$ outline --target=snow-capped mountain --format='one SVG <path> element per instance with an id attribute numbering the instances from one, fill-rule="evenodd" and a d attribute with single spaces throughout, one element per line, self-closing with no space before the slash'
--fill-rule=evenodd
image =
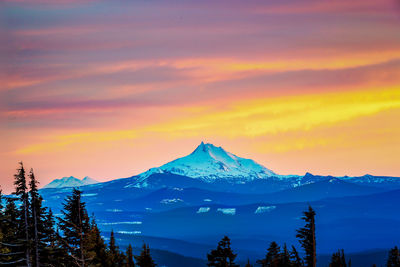
<path id="1" fill-rule="evenodd" d="M 42 188 L 56 188 L 71 187 L 75 187 L 93 184 L 99 183 L 99 182 L 87 176 L 85 177 L 81 180 L 75 177 L 71 176 L 69 177 L 65 177 L 58 179 L 56 179 L 51 182 Z"/>
<path id="2" fill-rule="evenodd" d="M 165 164 L 157 168 L 152 168 L 138 176 L 142 178 L 146 178 L 152 174 L 157 173 L 169 173 L 176 174 L 193 178 L 199 178 L 203 180 L 210 181 L 220 178 L 232 178 L 240 180 L 251 180 L 263 178 L 267 178 L 273 176 L 277 176 L 274 172 L 250 159 L 242 158 L 226 151 L 221 147 L 217 147 L 212 144 L 202 142 L 192 153 L 188 155 Z"/>

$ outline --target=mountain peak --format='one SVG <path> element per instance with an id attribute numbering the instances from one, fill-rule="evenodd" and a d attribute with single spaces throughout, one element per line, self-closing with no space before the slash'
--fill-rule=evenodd
<path id="1" fill-rule="evenodd" d="M 222 147 L 218 147 L 210 143 L 205 143 L 202 141 L 198 147 L 192 152 L 192 154 L 199 153 L 207 153 L 209 154 L 213 152 L 211 151 L 224 151 L 226 154 L 226 152 Z"/>
<path id="2" fill-rule="evenodd" d="M 64 177 L 59 179 L 55 179 L 51 182 L 43 187 L 44 188 L 55 188 L 72 187 L 76 187 L 81 186 L 98 183 L 99 182 L 87 176 L 85 177 L 81 180 L 73 176 L 68 176 L 70 177 Z"/>
<path id="3" fill-rule="evenodd" d="M 182 157 L 163 165 L 158 168 L 153 168 L 138 176 L 143 177 L 147 177 L 153 173 L 161 173 L 165 172 L 182 175 L 194 178 L 200 178 L 204 180 L 214 180 L 220 178 L 239 178 L 239 180 L 248 180 L 271 177 L 276 175 L 275 173 L 252 160 L 239 157 L 226 151 L 222 147 L 218 147 L 210 143 L 201 142 L 192 153 L 186 156 Z"/>

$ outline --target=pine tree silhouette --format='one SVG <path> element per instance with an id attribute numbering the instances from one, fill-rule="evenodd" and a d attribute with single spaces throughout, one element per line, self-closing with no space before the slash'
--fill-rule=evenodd
<path id="1" fill-rule="evenodd" d="M 145 244 L 143 244 L 142 250 L 140 255 L 134 257 L 136 261 L 136 265 L 139 267 L 154 267 L 158 265 L 156 264 L 155 264 L 151 256 L 149 246 Z"/>
<path id="2" fill-rule="evenodd" d="M 109 260 L 110 266 L 121 267 L 124 265 L 125 255 L 120 251 L 118 246 L 116 244 L 114 233 L 115 232 L 111 231 L 110 237 L 109 250 L 108 248 Z"/>
<path id="3" fill-rule="evenodd" d="M 65 203 L 63 205 L 64 208 L 62 212 L 63 214 L 63 218 L 60 218 L 60 221 L 58 225 L 63 234 L 62 240 L 63 242 L 62 244 L 68 252 L 72 259 L 71 264 L 84 267 L 87 263 L 88 257 L 85 245 L 85 239 L 90 230 L 89 218 L 85 207 L 85 203 L 81 201 L 81 191 L 74 188 L 71 196 L 68 196 Z"/>
<path id="4" fill-rule="evenodd" d="M 304 211 L 302 219 L 306 222 L 306 225 L 298 230 L 296 237 L 298 238 L 301 245 L 305 251 L 305 263 L 307 267 L 316 267 L 316 247 L 315 224 L 315 216 L 316 214 L 310 205 L 308 211 Z"/>
<path id="5" fill-rule="evenodd" d="M 13 266 L 20 264 L 26 260 L 24 256 L 26 253 L 24 246 L 25 239 L 19 236 L 21 232 L 19 228 L 20 228 L 19 217 L 21 215 L 17 208 L 15 203 L 16 199 L 12 198 L 5 198 L 6 204 L 3 212 L 2 210 L 0 218 L 1 220 L 1 226 L 0 233 L 1 231 L 0 242 L 0 265 Z"/>
<path id="6" fill-rule="evenodd" d="M 251 263 L 250 265 L 250 261 L 249 258 L 245 266 L 246 267 L 252 267 Z"/>
<path id="7" fill-rule="evenodd" d="M 347 267 L 347 264 L 345 258 L 344 251 L 342 250 L 337 251 L 339 252 L 333 253 L 333 254 L 331 258 L 331 262 L 329 266 L 330 267 Z"/>
<path id="8" fill-rule="evenodd" d="M 65 259 L 68 257 L 66 249 L 62 245 L 62 241 L 59 235 L 55 229 L 55 221 L 51 208 L 45 212 L 43 221 L 39 225 L 43 236 L 41 241 L 46 245 L 41 252 L 41 261 L 44 266 L 55 266 L 60 265 L 60 262 L 64 263 L 65 262 L 69 262 Z"/>
<path id="9" fill-rule="evenodd" d="M 272 241 L 267 251 L 265 258 L 261 260 L 259 260 L 256 262 L 262 266 L 262 267 L 277 266 L 277 265 L 279 261 L 280 248 L 278 244 L 274 241 Z"/>
<path id="10" fill-rule="evenodd" d="M 33 234 L 30 236 L 33 236 L 33 240 L 34 256 L 33 254 L 34 262 L 34 266 L 36 267 L 40 266 L 39 245 L 39 243 L 38 224 L 42 222 L 40 217 L 42 210 L 41 199 L 38 192 L 37 183 L 36 179 L 33 172 L 33 169 L 31 169 L 29 175 L 30 182 L 29 180 L 30 191 L 29 192 L 31 200 L 30 208 L 32 219 L 32 226 Z"/>
<path id="11" fill-rule="evenodd" d="M 387 267 L 400 267 L 400 254 L 399 250 L 397 246 L 396 246 L 390 250 L 389 253 L 387 263 Z"/>
<path id="12" fill-rule="evenodd" d="M 213 250 L 208 254 L 207 255 L 208 261 L 207 265 L 209 266 L 220 267 L 234 267 L 239 266 L 234 262 L 236 257 L 237 257 L 237 254 L 234 254 L 230 246 L 230 240 L 227 236 L 223 236 L 225 237 L 218 243 L 217 249 Z"/>
<path id="13" fill-rule="evenodd" d="M 107 251 L 107 247 L 103 239 L 95 221 L 94 217 L 93 217 L 90 224 L 90 230 L 85 240 L 86 246 L 88 252 L 89 264 L 91 266 L 97 266 L 99 267 L 104 266 L 108 266 L 108 262 L 109 260 Z"/>
<path id="14" fill-rule="evenodd" d="M 14 194 L 19 197 L 21 204 L 20 209 L 21 213 L 19 217 L 21 218 L 20 223 L 20 229 L 23 229 L 24 235 L 25 241 L 24 239 L 25 259 L 27 267 L 31 267 L 31 257 L 30 252 L 32 248 L 29 236 L 29 228 L 28 215 L 29 217 L 28 210 L 29 202 L 27 188 L 26 178 L 25 174 L 25 170 L 22 162 L 19 162 L 20 166 L 17 170 L 17 174 L 14 175 L 15 179 L 14 183 L 15 187 L 15 191 Z"/>
<path id="15" fill-rule="evenodd" d="M 131 244 L 129 244 L 129 245 L 126 252 L 126 267 L 134 267 L 135 265 L 133 259 L 133 253 Z"/>
<path id="16" fill-rule="evenodd" d="M 38 188 L 38 184 L 33 171 L 31 168 L 29 175 L 29 190 L 30 202 L 29 211 L 30 216 L 29 220 L 30 224 L 30 235 L 32 240 L 33 254 L 32 252 L 33 264 L 35 267 L 45 265 L 53 265 L 57 263 L 57 258 L 67 255 L 59 248 L 59 245 L 56 240 L 57 238 L 54 228 L 55 224 L 52 212 L 42 205 L 43 199 L 39 193 Z"/>
<path id="17" fill-rule="evenodd" d="M 293 267 L 301 267 L 303 266 L 303 262 L 298 253 L 295 247 L 293 246 L 292 245 L 292 250 L 290 254 L 291 262 Z"/>

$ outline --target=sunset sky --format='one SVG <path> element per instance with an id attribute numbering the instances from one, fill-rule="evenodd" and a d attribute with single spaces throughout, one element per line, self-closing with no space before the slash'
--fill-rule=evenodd
<path id="1" fill-rule="evenodd" d="M 165 1 L 3 0 L 0 5 L 0 184 L 5 192 L 10 192 L 17 163 L 22 160 L 28 169 L 33 167 L 42 186 L 54 179 L 72 175 L 79 178 L 86 176 L 102 181 L 131 176 L 192 152 L 201 141 L 213 143 L 239 156 L 251 158 L 280 174 L 362 175 L 367 174 L 400 176 L 400 1 L 388 0 L 308 0 L 216 1 L 205 0 Z"/>

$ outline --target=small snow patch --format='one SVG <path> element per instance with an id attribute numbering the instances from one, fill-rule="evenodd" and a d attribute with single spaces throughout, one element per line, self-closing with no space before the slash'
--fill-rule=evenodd
<path id="1" fill-rule="evenodd" d="M 118 209 L 106 209 L 107 212 L 121 212 L 124 210 Z"/>
<path id="2" fill-rule="evenodd" d="M 198 213 L 205 213 L 210 211 L 210 207 L 200 207 L 197 212 Z"/>
<path id="3" fill-rule="evenodd" d="M 173 190 L 178 191 L 183 191 L 183 188 L 175 187 L 174 186 Z"/>
<path id="4" fill-rule="evenodd" d="M 96 193 L 88 193 L 86 194 L 82 194 L 83 197 L 91 197 L 99 195 Z"/>
<path id="5" fill-rule="evenodd" d="M 217 211 L 227 215 L 235 215 L 236 213 L 236 209 L 234 208 L 218 208 Z"/>
<path id="6" fill-rule="evenodd" d="M 135 181 L 134 183 L 127 184 L 127 185 L 123 187 L 125 188 L 144 188 L 148 187 L 148 183 L 145 181 L 139 182 L 141 181 Z"/>
<path id="7" fill-rule="evenodd" d="M 122 234 L 137 235 L 141 234 L 141 231 L 117 231 L 117 233 Z"/>
<path id="8" fill-rule="evenodd" d="M 183 202 L 183 200 L 178 198 L 175 198 L 171 199 L 164 199 L 160 201 L 160 203 L 165 204 L 172 204 L 176 203 Z"/>
<path id="9" fill-rule="evenodd" d="M 257 214 L 269 212 L 277 208 L 275 207 L 277 206 L 259 206 L 254 213 Z"/>
<path id="10" fill-rule="evenodd" d="M 127 225 L 140 225 L 143 223 L 140 221 L 131 221 L 129 222 L 113 222 L 101 223 L 98 224 L 102 225 L 120 225 L 122 224 Z"/>

